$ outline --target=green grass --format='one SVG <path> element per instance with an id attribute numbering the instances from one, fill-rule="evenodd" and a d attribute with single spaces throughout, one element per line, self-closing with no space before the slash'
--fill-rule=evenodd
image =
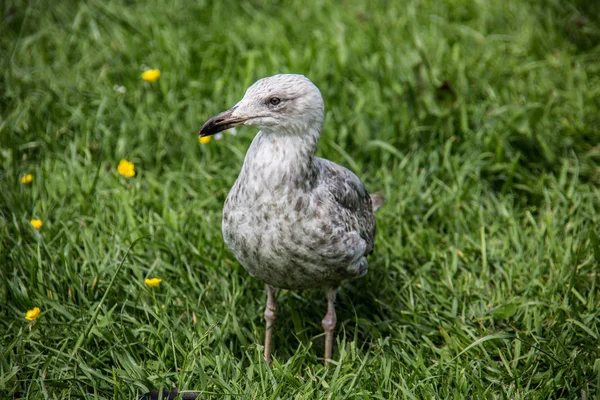
<path id="1" fill-rule="evenodd" d="M 175 387 L 204 392 L 205 398 L 541 399 L 596 398 L 600 384 L 600 27 L 600 8 L 592 1 L 506 1 L 420 0 L 364 2 L 184 1 L 134 3 L 122 1 L 9 1 L 0 6 L 0 397 L 4 399 L 132 399 L 151 389 Z M 280 292 L 273 367 L 262 362 L 264 285 L 248 275 L 223 245 L 220 224 L 222 203 L 238 172 L 255 129 L 241 128 L 236 135 L 201 146 L 195 134 L 208 117 L 233 105 L 256 78 L 283 72 L 305 73 L 321 88 L 328 112 L 318 154 L 352 168 L 372 191 L 383 190 L 389 202 L 378 214 L 379 236 L 367 277 L 346 284 L 339 293 L 337 343 L 331 368 L 323 369 L 320 322 L 325 312 L 325 297 L 318 291 Z M 137 176 L 127 180 L 115 169 L 121 157 L 136 163 Z M 150 85 L 139 78 L 145 68 L 161 68 L 162 77 Z M 24 320 L 25 311 L 39 305 L 43 314 L 33 323 Z M 157 289 L 143 284 L 146 276 L 164 279 Z M 30 186 L 19 183 L 26 172 L 35 175 Z M 38 232 L 28 222 L 35 217 L 45 222 Z"/>

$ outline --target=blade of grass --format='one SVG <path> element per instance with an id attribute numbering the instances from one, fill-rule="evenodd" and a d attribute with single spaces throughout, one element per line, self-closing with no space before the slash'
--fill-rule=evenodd
<path id="1" fill-rule="evenodd" d="M 102 306 L 110 291 L 115 281 L 118 274 L 125 262 L 130 251 L 137 243 L 146 238 L 150 237 L 150 235 L 146 235 L 138 238 L 131 243 L 126 252 L 121 262 L 114 272 L 110 282 L 105 292 L 97 306 L 94 312 L 83 333 L 79 337 L 71 353 L 71 359 L 75 356 L 80 347 L 85 344 L 84 342 L 88 339 L 92 328 L 98 316 Z"/>

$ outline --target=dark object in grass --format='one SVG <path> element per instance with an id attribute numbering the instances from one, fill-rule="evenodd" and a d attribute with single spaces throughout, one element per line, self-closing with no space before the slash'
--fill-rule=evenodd
<path id="1" fill-rule="evenodd" d="M 322 322 L 325 333 L 325 365 L 331 358 L 336 316 L 334 302 L 337 289 L 342 281 L 363 276 L 368 270 L 367 256 L 373 252 L 376 227 L 374 211 L 384 203 L 380 194 L 369 195 L 362 181 L 351 171 L 332 162 L 314 156 L 323 125 L 324 105 L 320 91 L 310 80 L 301 75 L 284 74 L 261 79 L 247 90 L 242 100 L 232 108 L 208 120 L 200 129 L 199 136 L 208 136 L 227 129 L 242 125 L 258 126 L 261 130 L 254 139 L 246 155 L 242 169 L 224 204 L 222 229 L 225 242 L 249 274 L 267 283 L 267 303 L 265 311 L 266 329 L 264 356 L 268 363 L 271 359 L 271 341 L 276 309 L 274 287 L 296 290 L 319 287 L 325 290 L 328 302 L 328 310 Z"/>
<path id="2" fill-rule="evenodd" d="M 184 400 L 192 400 L 201 399 L 198 392 L 180 392 L 176 389 L 172 389 L 170 390 L 166 389 L 161 392 L 157 390 L 151 391 L 141 396 L 138 400 L 172 400 L 176 399 L 178 395 L 180 395 L 179 399 Z"/>

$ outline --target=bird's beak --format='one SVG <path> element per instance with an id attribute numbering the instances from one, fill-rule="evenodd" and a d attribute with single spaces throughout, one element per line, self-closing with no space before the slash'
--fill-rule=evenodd
<path id="1" fill-rule="evenodd" d="M 228 110 L 217 115 L 207 120 L 201 128 L 198 134 L 198 137 L 203 137 L 213 135 L 219 132 L 241 125 L 244 122 L 251 118 L 249 117 L 235 117 L 232 115 L 237 107 L 233 107 L 232 109 Z"/>

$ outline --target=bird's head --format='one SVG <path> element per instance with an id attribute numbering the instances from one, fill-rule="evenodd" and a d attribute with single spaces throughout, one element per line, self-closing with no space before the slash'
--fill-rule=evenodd
<path id="1" fill-rule="evenodd" d="M 256 126 L 266 132 L 281 132 L 285 134 L 303 134 L 315 128 L 319 133 L 323 123 L 324 105 L 320 91 L 309 79 L 302 75 L 290 74 L 281 74 L 257 80 L 246 92 L 242 100 L 230 109 L 211 118 L 203 125 L 199 132 L 199 137 L 209 136 L 224 130 L 243 125 Z"/>

